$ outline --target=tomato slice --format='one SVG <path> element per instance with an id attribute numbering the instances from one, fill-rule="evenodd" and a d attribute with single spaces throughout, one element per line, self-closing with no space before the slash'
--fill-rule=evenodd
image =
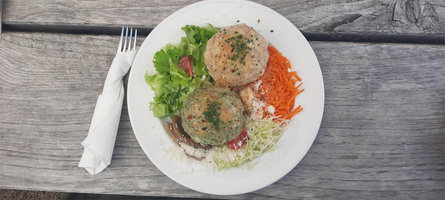
<path id="1" fill-rule="evenodd" d="M 179 68 L 185 71 L 188 76 L 193 76 L 192 65 L 192 61 L 190 57 L 189 56 L 185 56 L 181 58 L 179 62 L 178 67 Z"/>
<path id="2" fill-rule="evenodd" d="M 246 130 L 242 130 L 238 136 L 234 139 L 228 142 L 227 143 L 228 147 L 234 150 L 236 150 L 244 146 L 246 143 L 248 139 L 247 132 Z"/>

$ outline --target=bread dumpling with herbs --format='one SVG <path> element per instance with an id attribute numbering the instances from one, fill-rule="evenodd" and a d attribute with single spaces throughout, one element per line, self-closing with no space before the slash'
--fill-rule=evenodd
<path id="1" fill-rule="evenodd" d="M 185 131 L 195 142 L 205 146 L 209 145 L 216 146 L 225 144 L 228 141 L 235 139 L 239 134 L 243 128 L 245 120 L 243 113 L 244 109 L 242 102 L 236 94 L 227 88 L 212 86 L 206 86 L 198 89 L 192 93 L 185 99 L 180 112 L 181 116 L 181 123 Z"/>
<path id="2" fill-rule="evenodd" d="M 267 49 L 268 45 L 268 41 L 251 27 L 244 24 L 238 24 L 230 27 L 221 28 L 219 32 L 212 36 L 207 43 L 204 53 L 204 61 L 209 71 L 209 73 L 218 85 L 225 86 L 235 86 L 244 85 L 258 79 L 266 70 L 269 54 Z"/>

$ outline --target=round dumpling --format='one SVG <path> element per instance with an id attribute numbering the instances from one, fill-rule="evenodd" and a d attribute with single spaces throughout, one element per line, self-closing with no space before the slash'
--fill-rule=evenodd
<path id="1" fill-rule="evenodd" d="M 209 71 L 209 73 L 218 85 L 225 86 L 236 86 L 243 85 L 255 81 L 265 72 L 269 55 L 267 48 L 268 46 L 268 41 L 254 30 L 254 29 L 244 24 L 240 24 L 223 28 L 219 32 L 212 36 L 207 43 L 204 53 L 204 61 Z"/>
<path id="2" fill-rule="evenodd" d="M 196 90 L 185 99 L 181 111 L 182 125 L 186 133 L 196 142 L 204 146 L 210 145 L 215 146 L 224 144 L 228 141 L 235 139 L 239 134 L 243 127 L 245 119 L 243 114 L 244 110 L 242 102 L 237 95 L 228 89 L 214 86 L 208 86 Z"/>

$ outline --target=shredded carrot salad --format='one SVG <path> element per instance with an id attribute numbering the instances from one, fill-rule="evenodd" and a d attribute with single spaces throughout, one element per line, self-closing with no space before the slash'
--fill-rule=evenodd
<path id="1" fill-rule="evenodd" d="M 266 114 L 264 117 L 275 115 L 282 119 L 290 119 L 303 110 L 300 104 L 297 108 L 294 108 L 295 100 L 297 95 L 305 90 L 300 88 L 302 84 L 302 80 L 295 71 L 292 71 L 289 60 L 279 52 L 276 48 L 269 46 L 268 48 L 269 54 L 269 58 L 266 71 L 260 78 L 261 82 L 258 93 L 266 104 L 265 111 L 268 105 L 272 105 L 275 109 L 274 113 L 265 112 Z M 297 81 L 300 84 L 296 85 Z"/>

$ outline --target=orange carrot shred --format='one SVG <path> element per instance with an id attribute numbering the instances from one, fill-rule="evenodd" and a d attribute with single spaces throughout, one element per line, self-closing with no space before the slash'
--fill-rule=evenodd
<path id="1" fill-rule="evenodd" d="M 291 71 L 291 66 L 289 60 L 279 52 L 276 48 L 269 46 L 268 48 L 269 54 L 269 58 L 266 71 L 260 78 L 261 82 L 258 93 L 264 100 L 267 105 L 272 105 L 275 109 L 275 113 L 264 112 L 267 114 L 263 117 L 273 115 L 277 116 L 281 119 L 290 119 L 303 110 L 300 104 L 297 108 L 294 108 L 295 104 L 295 99 L 297 95 L 304 91 L 304 89 L 300 89 L 302 79 L 298 75 L 295 71 Z M 295 86 L 297 82 L 301 82 L 296 86 Z M 266 105 L 265 112 L 267 107 Z"/>

